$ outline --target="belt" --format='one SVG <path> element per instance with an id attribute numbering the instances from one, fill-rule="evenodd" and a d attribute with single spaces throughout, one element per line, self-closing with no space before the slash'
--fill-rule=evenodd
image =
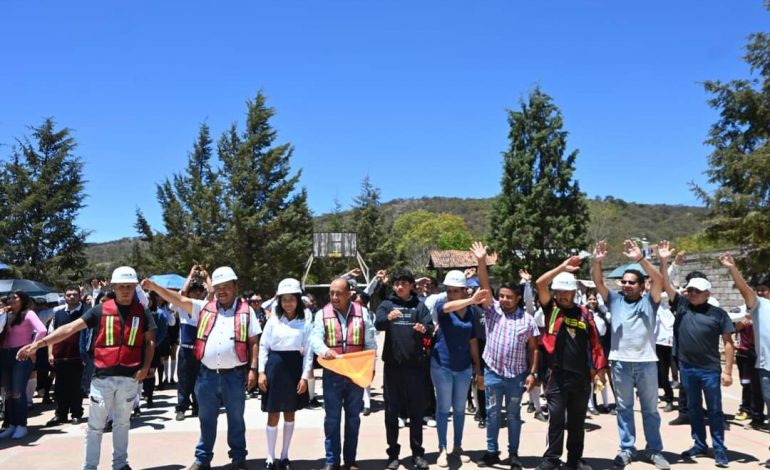
<path id="1" fill-rule="evenodd" d="M 182 344 L 178 345 L 182 348 L 187 349 L 194 349 L 194 345 Z"/>
<path id="2" fill-rule="evenodd" d="M 219 374 L 227 374 L 232 373 L 238 371 L 244 370 L 248 367 L 247 366 L 246 364 L 232 368 L 226 369 L 213 369 L 209 368 L 202 364 L 201 363 L 201 367 L 206 370 Z"/>

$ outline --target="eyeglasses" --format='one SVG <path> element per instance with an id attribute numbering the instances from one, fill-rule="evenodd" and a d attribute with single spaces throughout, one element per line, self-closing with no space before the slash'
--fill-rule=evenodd
<path id="1" fill-rule="evenodd" d="M 261 299 L 251 299 L 250 298 L 249 303 L 260 303 L 261 301 Z"/>
<path id="2" fill-rule="evenodd" d="M 697 289 L 693 287 L 689 287 L 688 289 L 687 287 L 687 293 L 692 293 L 699 294 L 703 292 L 705 292 L 704 291 Z"/>
<path id="3" fill-rule="evenodd" d="M 622 280 L 620 281 L 621 285 L 634 285 L 638 283 L 635 281 L 626 280 Z"/>

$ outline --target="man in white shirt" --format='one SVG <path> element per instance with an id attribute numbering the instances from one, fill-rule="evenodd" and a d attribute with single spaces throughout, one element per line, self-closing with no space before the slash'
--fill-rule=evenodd
<path id="1" fill-rule="evenodd" d="M 142 288 L 154 291 L 165 300 L 187 312 L 197 325 L 197 333 L 194 347 L 195 357 L 202 362 L 194 390 L 198 399 L 201 436 L 195 451 L 195 461 L 187 470 L 210 470 L 213 457 L 213 449 L 217 432 L 217 422 L 220 400 L 224 403 L 228 421 L 227 440 L 230 447 L 229 455 L 232 460 L 231 469 L 246 469 L 245 410 L 245 396 L 243 385 L 248 371 L 248 389 L 256 387 L 258 375 L 258 336 L 261 330 L 254 311 L 244 302 L 239 299 L 237 277 L 231 267 L 219 267 L 212 273 L 212 283 L 216 298 L 210 302 L 185 297 L 176 292 L 166 289 L 146 278 L 142 283 Z"/>

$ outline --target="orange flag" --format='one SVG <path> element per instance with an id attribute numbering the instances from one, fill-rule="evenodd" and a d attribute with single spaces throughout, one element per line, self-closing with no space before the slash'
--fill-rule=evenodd
<path id="1" fill-rule="evenodd" d="M 318 361 L 321 366 L 329 370 L 349 378 L 356 384 L 363 388 L 368 387 L 373 380 L 374 368 L 375 350 L 366 350 L 359 352 L 347 353 L 332 359 L 325 359 L 319 356 Z"/>

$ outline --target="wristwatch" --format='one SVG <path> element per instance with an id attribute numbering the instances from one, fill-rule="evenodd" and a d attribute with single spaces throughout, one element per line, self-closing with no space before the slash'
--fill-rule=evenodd
<path id="1" fill-rule="evenodd" d="M 258 372 L 258 368 L 256 367 L 250 367 L 249 370 L 254 372 Z"/>
<path id="2" fill-rule="evenodd" d="M 535 372 L 530 372 L 527 374 L 532 376 L 537 380 L 539 379 L 538 374 Z"/>

